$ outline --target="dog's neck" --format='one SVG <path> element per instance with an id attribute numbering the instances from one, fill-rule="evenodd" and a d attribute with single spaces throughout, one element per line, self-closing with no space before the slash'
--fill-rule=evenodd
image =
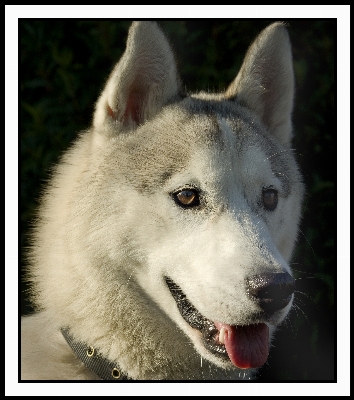
<path id="1" fill-rule="evenodd" d="M 80 360 L 90 371 L 94 373 L 103 380 L 114 380 L 112 381 L 130 380 L 130 378 L 122 372 L 118 364 L 102 356 L 99 350 L 92 346 L 86 344 L 79 341 L 75 341 L 73 337 L 70 334 L 68 328 L 62 328 L 61 332 L 66 341 L 75 354 Z"/>

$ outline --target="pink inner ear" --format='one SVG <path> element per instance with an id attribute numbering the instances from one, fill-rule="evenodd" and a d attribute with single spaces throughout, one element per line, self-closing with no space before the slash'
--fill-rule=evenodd
<path id="1" fill-rule="evenodd" d="M 131 91 L 127 99 L 125 112 L 124 113 L 120 120 L 124 123 L 128 122 L 130 119 L 138 125 L 141 121 L 142 117 L 141 113 L 143 95 L 141 91 Z M 107 112 L 112 119 L 117 120 L 117 115 L 107 103 Z"/>
<path id="2" fill-rule="evenodd" d="M 130 117 L 136 124 L 139 124 L 142 118 L 141 111 L 142 106 L 143 98 L 142 92 L 137 90 L 131 90 L 127 99 L 126 105 L 126 109 L 122 118 L 122 122 L 128 121 Z"/>
<path id="3" fill-rule="evenodd" d="M 110 115 L 112 119 L 116 119 L 115 113 L 113 111 L 109 105 L 107 103 L 107 111 L 109 115 Z"/>

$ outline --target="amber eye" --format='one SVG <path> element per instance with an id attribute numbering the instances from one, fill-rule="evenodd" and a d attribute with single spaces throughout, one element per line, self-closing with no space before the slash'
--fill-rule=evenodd
<path id="1" fill-rule="evenodd" d="M 277 207 L 278 201 L 278 192 L 274 189 L 267 189 L 263 190 L 262 200 L 264 208 L 269 211 L 273 211 Z"/>
<path id="2" fill-rule="evenodd" d="M 198 191 L 195 189 L 190 188 L 186 188 L 178 191 L 173 194 L 173 197 L 176 203 L 180 206 L 184 208 L 194 207 L 199 205 L 200 204 Z"/>

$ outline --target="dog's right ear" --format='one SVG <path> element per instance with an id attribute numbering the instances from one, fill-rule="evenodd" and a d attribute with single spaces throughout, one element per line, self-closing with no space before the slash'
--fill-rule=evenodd
<path id="1" fill-rule="evenodd" d="M 93 122 L 95 128 L 105 128 L 105 126 L 118 123 L 121 129 L 133 129 L 155 115 L 167 102 L 178 96 L 179 90 L 179 79 L 173 52 L 164 34 L 155 22 L 141 21 L 132 23 L 129 31 L 125 53 L 113 70 L 100 97 L 97 102 Z"/>

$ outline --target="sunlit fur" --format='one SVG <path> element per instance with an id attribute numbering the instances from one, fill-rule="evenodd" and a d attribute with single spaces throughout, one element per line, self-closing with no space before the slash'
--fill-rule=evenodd
<path id="1" fill-rule="evenodd" d="M 291 50 L 287 32 L 283 23 L 274 23 L 264 30 L 249 49 L 239 73 L 224 94 L 199 93 L 190 95 L 183 93 L 173 54 L 164 35 L 155 22 L 134 22 L 129 31 L 126 51 L 112 72 L 96 104 L 92 127 L 81 134 L 62 158 L 44 192 L 30 254 L 29 276 L 33 284 L 32 296 L 38 313 L 22 318 L 21 366 L 23 379 L 99 379 L 77 360 L 58 329 L 68 327 L 75 338 L 98 348 L 109 359 L 118 363 L 122 371 L 134 379 L 248 379 L 254 371 L 241 371 L 227 361 L 222 361 L 205 349 L 200 339 L 200 332 L 192 328 L 183 320 L 163 278 L 167 275 L 181 287 L 191 303 L 208 319 L 235 325 L 255 323 L 256 304 L 247 296 L 244 283 L 248 276 L 261 273 L 290 271 L 289 262 L 297 236 L 303 188 L 291 147 L 292 130 L 293 78 Z M 187 187 L 197 188 L 200 195 L 200 206 L 186 209 L 175 203 L 172 193 Z M 262 189 L 273 186 L 278 192 L 278 205 L 274 211 L 267 211 L 261 206 Z M 272 337 L 276 327 L 283 321 L 291 307 L 291 303 L 266 321 Z"/>

